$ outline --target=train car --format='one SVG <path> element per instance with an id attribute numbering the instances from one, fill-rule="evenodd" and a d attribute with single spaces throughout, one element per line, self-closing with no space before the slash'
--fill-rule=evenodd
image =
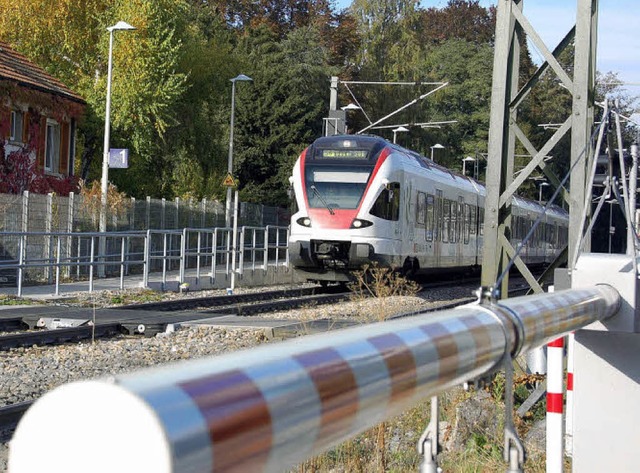
<path id="1" fill-rule="evenodd" d="M 289 248 L 291 264 L 308 280 L 348 282 L 353 272 L 366 263 L 375 262 L 410 275 L 472 268 L 481 265 L 485 191 L 484 186 L 470 178 L 456 174 L 425 157 L 375 136 L 353 135 L 337 135 L 318 139 L 301 154 L 295 165 L 290 179 L 297 208 L 292 215 Z M 543 244 L 544 239 L 563 234 L 557 228 L 566 228 L 568 220 L 563 210 L 557 209 L 545 224 L 544 231 L 531 243 L 539 246 L 526 249 L 531 262 L 549 262 L 559 242 Z M 514 198 L 514 212 L 526 225 L 535 220 L 543 209 L 539 204 L 520 198 Z M 547 232 L 547 224 L 556 230 Z"/>

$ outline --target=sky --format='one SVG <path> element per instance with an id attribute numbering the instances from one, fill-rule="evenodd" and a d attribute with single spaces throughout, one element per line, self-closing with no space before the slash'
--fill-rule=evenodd
<path id="1" fill-rule="evenodd" d="M 630 83 L 626 87 L 632 95 L 640 95 L 640 29 L 640 8 L 638 8 L 638 0 L 599 0 L 598 24 L 597 69 L 603 73 L 611 71 L 619 73 L 619 77 L 623 82 Z M 524 11 L 527 18 L 545 43 L 548 49 L 552 50 L 575 23 L 577 4 L 577 0 L 524 0 Z M 446 6 L 448 0 L 422 0 L 421 4 L 424 8 Z M 341 8 L 349 7 L 351 0 L 336 0 L 336 5 Z M 496 0 L 480 0 L 481 5 L 486 6 L 498 4 Z M 542 55 L 532 50 L 532 59 L 537 62 L 541 62 Z"/>

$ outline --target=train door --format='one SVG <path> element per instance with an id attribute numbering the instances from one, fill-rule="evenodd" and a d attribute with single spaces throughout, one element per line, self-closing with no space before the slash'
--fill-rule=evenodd
<path id="1" fill-rule="evenodd" d="M 441 265 L 441 247 L 443 227 L 443 191 L 436 189 L 435 208 L 435 215 L 433 237 L 433 264 L 434 268 L 439 268 Z"/>
<path id="2" fill-rule="evenodd" d="M 465 208 L 464 201 L 464 197 L 459 196 L 457 206 L 457 215 L 455 228 L 456 236 L 456 266 L 463 266 L 464 244 L 464 230 L 466 223 L 464 208 Z"/>

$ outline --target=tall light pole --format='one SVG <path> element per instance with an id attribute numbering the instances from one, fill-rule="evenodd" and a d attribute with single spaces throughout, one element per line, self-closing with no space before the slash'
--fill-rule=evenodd
<path id="1" fill-rule="evenodd" d="M 244 74 L 241 74 L 231 80 L 232 84 L 231 116 L 230 121 L 229 155 L 228 156 L 228 174 L 233 175 L 233 147 L 235 106 L 235 86 L 237 81 L 252 81 L 252 79 Z M 228 229 L 231 225 L 231 208 L 232 192 L 231 187 L 227 187 L 225 214 L 225 225 Z"/>
<path id="2" fill-rule="evenodd" d="M 431 149 L 431 160 L 434 161 L 434 150 L 437 149 L 442 149 L 446 148 L 442 145 L 438 143 L 430 147 Z"/>
<path id="3" fill-rule="evenodd" d="M 107 201 L 108 183 L 109 161 L 110 127 L 111 90 L 112 70 L 112 63 L 113 45 L 114 31 L 119 30 L 133 30 L 137 29 L 124 21 L 120 21 L 113 26 L 107 28 L 110 34 L 109 42 L 108 67 L 106 104 L 105 119 L 104 146 L 101 185 L 101 209 L 99 227 L 100 232 L 106 232 L 107 222 Z M 101 242 L 101 248 L 104 242 Z"/>

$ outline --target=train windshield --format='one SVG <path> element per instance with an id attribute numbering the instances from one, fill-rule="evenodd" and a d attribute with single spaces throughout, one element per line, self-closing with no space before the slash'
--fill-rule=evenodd
<path id="1" fill-rule="evenodd" d="M 308 201 L 311 208 L 348 209 L 356 209 L 359 204 L 365 190 L 373 166 L 349 166 L 307 165 L 305 171 L 305 177 Z"/>

